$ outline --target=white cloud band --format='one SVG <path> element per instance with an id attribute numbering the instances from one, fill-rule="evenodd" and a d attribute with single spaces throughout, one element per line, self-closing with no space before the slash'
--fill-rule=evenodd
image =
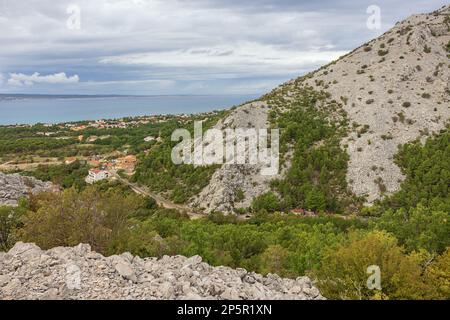
<path id="1" fill-rule="evenodd" d="M 78 75 L 70 76 L 72 77 L 67 76 L 65 72 L 46 75 L 39 75 L 41 74 L 36 72 L 31 75 L 21 74 L 23 73 L 10 73 L 9 75 L 8 84 L 13 86 L 32 85 L 37 83 L 58 84 L 63 84 L 78 83 L 80 80 Z"/>

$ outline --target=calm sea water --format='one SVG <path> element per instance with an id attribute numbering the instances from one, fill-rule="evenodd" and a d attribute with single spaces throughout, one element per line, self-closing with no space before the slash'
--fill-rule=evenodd
<path id="1" fill-rule="evenodd" d="M 240 95 L 235 95 L 227 96 L 161 96 L 139 97 L 115 97 L 63 98 L 35 98 L 12 100 L 0 100 L 0 125 L 47 123 L 56 123 L 77 121 L 120 118 L 130 116 L 140 116 L 145 115 L 195 113 L 204 112 L 228 108 L 256 98 L 256 96 L 248 95 L 244 96 Z"/>

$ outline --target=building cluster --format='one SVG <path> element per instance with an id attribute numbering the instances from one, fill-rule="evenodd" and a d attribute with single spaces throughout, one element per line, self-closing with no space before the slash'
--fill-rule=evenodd
<path id="1" fill-rule="evenodd" d="M 141 116 L 129 118 L 115 119 L 105 119 L 79 122 L 59 123 L 58 124 L 48 123 L 38 124 L 46 128 L 71 130 L 75 132 L 82 131 L 89 128 L 103 129 L 120 128 L 128 128 L 151 123 L 163 123 L 169 121 L 167 120 L 175 119 L 183 123 L 185 123 L 192 119 L 193 114 L 179 114 L 175 115 L 163 114 L 158 115 L 146 116 Z M 12 125 L 6 125 L 1 127 L 14 128 L 31 128 L 35 126 L 31 124 L 14 124 Z M 198 117 L 207 116 L 215 116 L 219 111 L 211 111 L 197 114 Z M 56 132 L 38 132 L 37 135 L 49 136 L 61 133 L 61 130 Z"/>
<path id="2" fill-rule="evenodd" d="M 88 160 L 87 163 L 91 168 L 87 177 L 86 178 L 86 183 L 94 183 L 102 180 L 109 179 L 112 175 L 112 173 L 121 172 L 127 175 L 131 175 L 134 173 L 137 162 L 137 159 L 135 155 L 127 155 L 116 159 L 106 160 L 93 158 Z M 77 159 L 67 158 L 66 163 L 69 161 L 77 161 Z"/>
<path id="3" fill-rule="evenodd" d="M 86 122 L 80 123 L 67 123 L 62 125 L 67 129 L 77 132 L 82 131 L 89 128 L 100 129 L 111 129 L 115 128 L 124 129 L 137 126 L 144 125 L 151 123 L 160 123 L 164 122 L 168 120 L 169 116 L 161 115 L 156 116 L 152 116 L 135 118 L 131 119 L 105 120 L 105 119 Z"/>
<path id="4" fill-rule="evenodd" d="M 108 161 L 104 166 L 109 170 L 116 171 L 121 171 L 128 175 L 129 175 L 133 174 L 137 163 L 137 159 L 135 155 L 128 155 L 123 157 Z"/>

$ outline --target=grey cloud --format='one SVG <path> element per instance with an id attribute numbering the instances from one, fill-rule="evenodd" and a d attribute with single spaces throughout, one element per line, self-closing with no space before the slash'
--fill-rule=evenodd
<path id="1" fill-rule="evenodd" d="M 262 93 L 278 83 L 311 70 L 383 32 L 397 21 L 413 13 L 434 10 L 447 2 L 443 0 L 411 0 L 407 7 L 401 0 L 380 0 L 375 2 L 382 8 L 383 29 L 376 32 L 367 30 L 365 23 L 367 18 L 366 9 L 373 1 L 328 0 L 318 1 L 283 0 L 111 0 L 0 0 L 0 74 L 49 75 L 65 72 L 66 77 L 78 75 L 81 81 L 65 83 L 63 87 L 47 82 L 33 82 L 35 86 L 19 88 L 7 85 L 4 80 L 1 91 L 58 92 L 64 90 L 73 93 L 114 91 L 124 93 L 230 93 L 247 91 Z M 74 3 L 81 7 L 81 30 L 69 30 L 66 24 L 68 17 L 67 6 Z M 321 59 L 310 59 L 317 54 Z"/>

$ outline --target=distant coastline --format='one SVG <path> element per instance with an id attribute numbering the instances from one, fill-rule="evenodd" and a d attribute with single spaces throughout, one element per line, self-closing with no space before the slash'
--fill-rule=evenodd
<path id="1" fill-rule="evenodd" d="M 85 99 L 108 98 L 141 98 L 164 97 L 203 97 L 226 96 L 243 96 L 238 94 L 234 95 L 200 95 L 185 94 L 163 95 L 165 94 L 157 95 L 100 95 L 92 94 L 94 95 L 78 94 L 71 94 L 73 95 L 65 94 L 60 95 L 50 94 L 10 94 L 0 93 L 0 100 L 5 100 L 28 99 Z"/>
<path id="2" fill-rule="evenodd" d="M 87 120 L 116 119 L 126 117 L 166 114 L 189 114 L 213 111 L 232 107 L 255 99 L 259 95 L 128 95 L 57 95 L 35 94 L 0 94 L 0 125 L 30 125 L 40 123 L 52 124 Z"/>

